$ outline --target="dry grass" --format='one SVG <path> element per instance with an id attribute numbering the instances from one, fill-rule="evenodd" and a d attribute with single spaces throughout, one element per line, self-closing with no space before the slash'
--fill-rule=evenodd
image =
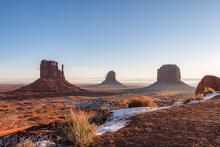
<path id="1" fill-rule="evenodd" d="M 101 125 L 106 122 L 110 115 L 110 111 L 108 107 L 103 106 L 99 108 L 97 114 L 92 117 L 91 117 L 90 121 L 95 124 L 97 125 Z"/>
<path id="2" fill-rule="evenodd" d="M 215 92 L 215 90 L 209 87 L 205 87 L 203 93 L 204 95 L 211 94 Z"/>
<path id="3" fill-rule="evenodd" d="M 135 94 L 127 94 L 123 95 L 119 97 L 110 97 L 103 99 L 103 101 L 108 102 L 112 102 L 116 103 L 117 107 L 116 109 L 119 109 L 128 108 L 130 103 L 132 102 L 130 101 L 137 101 L 135 100 L 139 101 L 139 100 L 144 103 L 145 103 L 144 107 L 156 107 L 155 98 L 148 96 L 141 95 Z"/>
<path id="4" fill-rule="evenodd" d="M 15 146 L 17 147 L 35 147 L 34 143 L 32 141 L 28 140 L 25 141 L 20 143 Z"/>
<path id="5" fill-rule="evenodd" d="M 67 127 L 65 131 L 65 133 L 69 140 L 71 140 L 75 145 L 80 147 L 89 145 L 92 141 L 95 136 L 96 131 L 96 127 L 94 124 L 90 124 L 89 121 L 90 116 L 88 113 L 81 111 L 73 112 L 75 111 L 70 111 L 66 116 Z"/>
<path id="6" fill-rule="evenodd" d="M 136 99 L 132 99 L 128 102 L 128 106 L 129 108 L 136 107 L 155 107 L 156 105 L 152 99 L 146 98 L 141 99 L 139 98 L 140 99 L 134 98 Z"/>

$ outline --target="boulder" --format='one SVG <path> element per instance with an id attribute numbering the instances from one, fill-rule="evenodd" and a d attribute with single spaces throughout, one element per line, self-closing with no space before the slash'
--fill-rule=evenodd
<path id="1" fill-rule="evenodd" d="M 196 95 L 201 94 L 203 93 L 206 87 L 208 87 L 214 89 L 216 91 L 220 91 L 220 78 L 215 76 L 210 75 L 206 75 L 206 76 L 202 78 L 202 79 L 199 83 L 196 89 L 195 93 Z"/>

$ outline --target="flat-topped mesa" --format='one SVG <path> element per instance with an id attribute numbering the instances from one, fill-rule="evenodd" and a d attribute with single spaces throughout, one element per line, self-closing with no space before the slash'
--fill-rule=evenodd
<path id="1" fill-rule="evenodd" d="M 179 67 L 176 65 L 170 64 L 166 64 L 168 65 L 164 65 L 158 69 L 157 77 L 157 81 L 160 82 L 166 82 L 173 83 L 180 82 L 181 80 L 181 76 Z"/>
<path id="2" fill-rule="evenodd" d="M 180 70 L 178 66 L 174 64 L 167 64 L 160 67 L 157 72 L 157 81 L 149 86 L 147 87 L 135 89 L 132 91 L 137 92 L 146 92 L 161 91 L 165 90 L 172 91 L 193 91 L 195 90 L 194 87 L 192 87 L 181 81 L 181 79 Z"/>
<path id="3" fill-rule="evenodd" d="M 40 66 L 40 78 L 43 79 L 65 79 L 64 74 L 64 67 L 62 64 L 62 72 L 58 67 L 58 62 L 52 61 L 42 60 Z"/>

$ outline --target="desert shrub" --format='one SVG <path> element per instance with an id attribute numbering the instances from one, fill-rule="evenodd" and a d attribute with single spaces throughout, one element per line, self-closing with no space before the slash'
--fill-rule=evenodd
<path id="1" fill-rule="evenodd" d="M 155 107 L 156 105 L 152 99 L 148 98 L 149 99 L 143 98 L 144 99 L 138 98 L 140 99 L 135 98 L 134 99 L 130 99 L 129 103 L 128 101 L 128 106 L 129 108 L 136 107 Z"/>
<path id="2" fill-rule="evenodd" d="M 21 142 L 16 145 L 16 147 L 36 147 L 34 143 L 32 141 L 28 140 Z"/>
<path id="3" fill-rule="evenodd" d="M 215 92 L 215 90 L 209 87 L 205 87 L 203 91 L 203 93 L 204 95 L 211 94 Z"/>
<path id="4" fill-rule="evenodd" d="M 104 106 L 102 106 L 98 108 L 99 113 L 100 112 L 104 112 L 102 113 L 107 112 L 109 111 L 109 108 Z"/>
<path id="5" fill-rule="evenodd" d="M 90 116 L 88 113 L 81 111 L 73 112 L 75 111 L 70 111 L 66 116 L 66 122 L 67 124 L 65 130 L 64 128 L 64 132 L 67 138 L 74 143 L 75 146 L 80 146 L 78 147 L 85 146 L 86 146 L 90 144 L 95 136 L 96 131 L 96 127 L 95 125 L 90 123 L 89 120 Z"/>
<path id="6" fill-rule="evenodd" d="M 110 116 L 110 112 L 108 107 L 100 107 L 98 110 L 97 114 L 93 116 L 90 118 L 90 122 L 96 124 L 96 125 L 100 125 L 106 122 L 109 116 Z"/>

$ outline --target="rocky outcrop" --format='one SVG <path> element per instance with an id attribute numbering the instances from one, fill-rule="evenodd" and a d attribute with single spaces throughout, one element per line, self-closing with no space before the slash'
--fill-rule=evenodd
<path id="1" fill-rule="evenodd" d="M 41 61 L 40 70 L 40 78 L 34 82 L 15 91 L 15 92 L 22 93 L 59 93 L 57 94 L 66 93 L 76 93 L 85 92 L 87 91 L 80 88 L 73 85 L 66 80 L 65 81 L 64 71 L 64 67 L 62 64 L 62 69 L 61 71 L 58 67 L 58 63 L 54 61 L 50 61 L 45 60 Z"/>
<path id="2" fill-rule="evenodd" d="M 167 82 L 171 83 L 180 82 L 181 78 L 180 70 L 178 66 L 177 65 L 173 65 L 169 64 L 168 65 L 164 65 L 158 69 L 157 81 L 160 82 Z"/>
<path id="3" fill-rule="evenodd" d="M 210 75 L 206 75 L 206 76 L 202 78 L 202 79 L 199 83 L 196 89 L 195 95 L 196 94 L 197 96 L 198 94 L 202 94 L 205 88 L 208 87 L 214 89 L 216 91 L 220 91 L 220 78 L 215 76 Z"/>

